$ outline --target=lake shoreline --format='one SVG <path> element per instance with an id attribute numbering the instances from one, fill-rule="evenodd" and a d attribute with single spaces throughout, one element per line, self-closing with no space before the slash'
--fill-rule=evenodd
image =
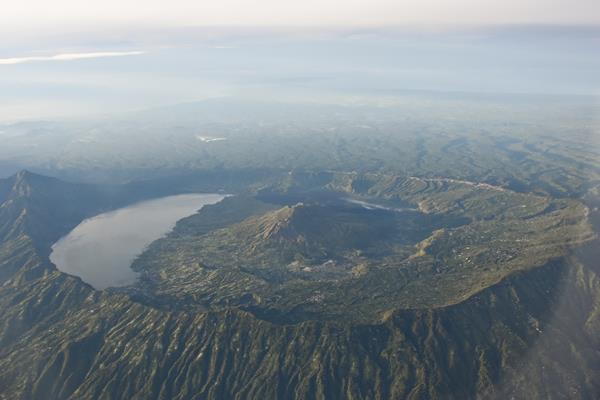
<path id="1" fill-rule="evenodd" d="M 52 245 L 50 260 L 61 272 L 80 277 L 83 281 L 100 290 L 112 287 L 119 287 L 131 285 L 137 281 L 139 274 L 131 269 L 131 264 L 151 243 L 169 233 L 180 219 L 192 215 L 206 205 L 217 203 L 227 196 L 222 194 L 208 193 L 204 194 L 185 194 L 169 196 L 140 202 L 94 216 L 83 221 L 67 234 Z"/>

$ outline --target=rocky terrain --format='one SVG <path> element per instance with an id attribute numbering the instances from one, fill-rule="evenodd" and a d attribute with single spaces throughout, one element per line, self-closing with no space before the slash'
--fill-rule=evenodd
<path id="1" fill-rule="evenodd" d="M 0 182 L 0 399 L 151 399 L 294 398 L 300 399 L 363 398 L 445 399 L 450 398 L 597 398 L 600 394 L 600 288 L 593 193 L 584 201 L 524 193 L 452 180 L 375 174 L 336 173 L 294 174 L 230 181 L 229 192 L 236 195 L 179 222 L 172 234 L 154 243 L 133 265 L 144 274 L 138 286 L 97 291 L 77 278 L 60 273 L 47 259 L 51 245 L 85 217 L 140 199 L 194 187 L 196 191 L 214 191 L 216 179 L 204 176 L 179 181 L 168 189 L 156 182 L 112 187 L 72 184 L 24 172 Z M 380 206 L 370 208 L 346 201 L 348 197 Z"/>

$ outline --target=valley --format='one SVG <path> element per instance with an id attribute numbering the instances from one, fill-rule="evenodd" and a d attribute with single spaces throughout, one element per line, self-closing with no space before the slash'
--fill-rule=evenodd
<path id="1" fill-rule="evenodd" d="M 60 172 L 61 179 L 23 170 L 0 181 L 0 399 L 224 399 L 269 398 L 314 399 L 347 398 L 467 399 L 594 398 L 599 396 L 600 279 L 598 266 L 600 185 L 595 148 L 585 145 L 585 118 L 574 124 L 582 130 L 564 147 L 558 134 L 539 134 L 552 125 L 541 120 L 530 135 L 519 135 L 530 126 L 516 124 L 510 136 L 500 124 L 491 135 L 472 136 L 458 127 L 469 124 L 458 121 L 434 124 L 419 137 L 393 132 L 402 123 L 389 124 L 387 134 L 354 137 L 299 135 L 287 146 L 274 130 L 250 140 L 222 129 L 217 136 L 232 140 L 207 142 L 200 158 L 194 147 L 184 147 L 199 163 L 177 165 L 180 159 L 160 142 L 172 164 L 156 173 L 156 166 L 123 168 L 115 177 L 94 162 L 83 168 L 66 153 L 48 163 L 40 152 L 27 157 L 37 168 Z M 84 266 L 97 270 L 103 263 L 135 272 L 126 285 L 100 284 L 61 271 L 52 246 L 71 232 L 75 236 L 93 219 L 104 220 L 143 204 L 151 206 L 134 220 L 122 219 L 120 233 L 142 237 L 135 246 L 105 226 L 99 230 L 113 241 L 108 251 L 128 250 L 119 263 L 98 257 Z M 169 207 L 151 207 L 172 198 L 195 199 L 162 219 Z M 382 129 L 387 120 L 374 118 L 368 125 Z M 495 125 L 491 116 L 483 124 Z M 112 160 L 95 160 L 112 166 Z"/>

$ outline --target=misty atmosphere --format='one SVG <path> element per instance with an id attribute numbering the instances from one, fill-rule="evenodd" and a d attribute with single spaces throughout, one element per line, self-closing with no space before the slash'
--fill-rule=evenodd
<path id="1" fill-rule="evenodd" d="M 0 18 L 0 400 L 151 399 L 164 400 L 319 399 L 600 399 L 600 4 L 595 1 L 391 1 L 240 1 L 53 1 L 25 0 L 4 6 Z"/>

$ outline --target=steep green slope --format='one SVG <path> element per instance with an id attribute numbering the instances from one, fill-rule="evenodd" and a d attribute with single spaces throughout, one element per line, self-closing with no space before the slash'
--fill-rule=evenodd
<path id="1" fill-rule="evenodd" d="M 59 321 L 43 329 L 30 330 L 17 345 L 2 349 L 0 383 L 7 398 L 165 398 L 182 399 L 261 398 L 320 399 L 343 398 L 400 398 L 423 399 L 465 398 L 593 398 L 599 395 L 597 341 L 599 332 L 598 309 L 600 289 L 597 275 L 583 267 L 556 264 L 520 274 L 458 305 L 435 310 L 403 311 L 390 314 L 384 322 L 374 325 L 349 325 L 326 322 L 309 322 L 293 325 L 274 325 L 237 310 L 203 313 L 168 312 L 137 304 L 121 296 L 88 295 L 78 310 L 71 310 Z M 39 301 L 35 296 L 13 304 L 18 307 Z M 45 284 L 65 287 L 67 283 L 50 280 Z M 28 287 L 38 294 L 43 284 Z M 35 323 L 43 328 L 45 320 L 41 319 Z"/>
<path id="2" fill-rule="evenodd" d="M 595 240 L 571 255 L 538 266 L 521 269 L 456 304 L 439 307 L 389 310 L 376 322 L 365 324 L 312 320 L 291 324 L 270 322 L 235 306 L 213 311 L 168 307 L 136 292 L 95 291 L 79 280 L 61 273 L 48 263 L 45 245 L 29 233 L 33 225 L 26 223 L 15 205 L 14 212 L 1 214 L 1 226 L 10 225 L 18 235 L 4 238 L 0 251 L 0 270 L 6 272 L 0 291 L 0 399 L 243 399 L 254 398 L 325 399 L 380 399 L 571 398 L 592 399 L 600 396 L 600 282 L 594 256 L 599 244 Z M 279 207 L 252 200 L 230 197 L 228 203 L 237 203 L 236 212 L 223 213 L 218 205 L 206 209 L 208 214 L 184 220 L 164 244 L 188 237 L 197 230 L 200 218 L 206 228 L 203 235 L 242 223 L 254 214 L 268 214 Z M 553 210 L 538 216 L 532 207 L 529 220 L 551 215 L 558 229 L 578 221 L 559 209 L 561 219 L 555 219 Z M 44 210 L 42 203 L 36 212 L 66 214 L 59 200 Z M 57 240 L 64 225 L 47 227 Z"/>

